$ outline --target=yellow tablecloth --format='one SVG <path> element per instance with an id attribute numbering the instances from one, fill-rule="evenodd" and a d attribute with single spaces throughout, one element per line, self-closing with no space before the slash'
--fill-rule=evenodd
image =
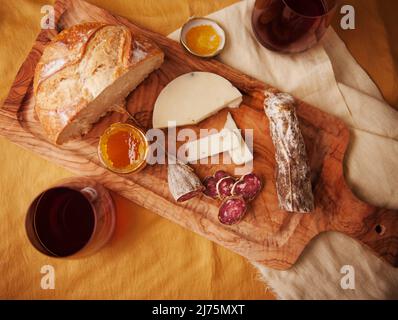
<path id="1" fill-rule="evenodd" d="M 26 238 L 24 228 L 24 214 L 31 200 L 41 191 L 62 178 L 69 177 L 70 173 L 0 138 L 0 275 L 0 298 L 117 298 L 126 299 L 130 298 L 225 299 L 266 299 L 275 297 L 258 278 L 256 271 L 245 259 L 186 230 L 114 194 L 118 215 L 118 231 L 110 244 L 97 254 L 83 260 L 57 260 L 44 257 L 33 249 Z M 352 4 L 356 10 L 357 26 L 356 30 L 345 32 L 338 28 L 338 18 L 335 24 L 335 29 L 358 61 L 378 84 L 386 99 L 393 107 L 398 107 L 397 54 L 398 45 L 394 40 L 398 31 L 395 18 L 398 7 L 397 0 L 346 0 L 346 4 Z M 40 6 L 53 2 L 40 0 L 2 1 L 0 9 L 0 103 L 5 98 L 19 67 L 26 57 L 39 30 Z M 153 30 L 167 34 L 179 27 L 190 15 L 204 15 L 231 4 L 237 0 L 112 0 L 90 0 L 89 2 L 99 5 Z M 41 290 L 40 285 L 40 267 L 46 264 L 54 266 L 56 275 L 55 290 Z"/>
<path id="2" fill-rule="evenodd" d="M 0 187 L 0 298 L 51 298 L 63 299 L 88 298 L 95 299 L 99 298 L 206 299 L 273 299 L 273 294 L 266 291 L 266 286 L 258 280 L 256 270 L 243 258 L 114 194 L 117 208 L 117 232 L 108 246 L 95 255 L 82 260 L 60 260 L 48 258 L 35 251 L 26 238 L 24 228 L 24 216 L 30 201 L 41 191 L 62 178 L 72 176 L 68 172 L 5 140 L 0 137 L 0 168 L 1 172 Z M 0 101 L 4 99 L 19 67 L 28 53 L 39 30 L 40 8 L 47 2 L 32 0 L 3 1 L 0 7 Z M 191 15 L 204 15 L 230 4 L 234 0 L 212 1 L 164 0 L 98 1 L 92 2 L 166 35 L 176 29 Z M 44 290 L 40 288 L 41 266 L 51 264 L 55 269 L 55 290 Z"/>

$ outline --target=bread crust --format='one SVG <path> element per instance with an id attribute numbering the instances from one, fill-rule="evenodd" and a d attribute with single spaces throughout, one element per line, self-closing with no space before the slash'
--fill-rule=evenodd
<path id="1" fill-rule="evenodd" d="M 153 42 L 138 34 L 132 34 L 131 30 L 124 26 L 107 24 L 96 22 L 87 22 L 64 30 L 55 37 L 46 47 L 36 67 L 34 79 L 35 110 L 49 140 L 58 145 L 66 141 L 60 141 L 60 136 L 67 126 L 74 121 L 78 121 L 83 111 L 92 102 L 107 88 L 123 75 L 143 63 L 152 59 L 156 56 L 163 61 L 163 53 Z M 119 104 L 127 97 L 123 96 L 112 103 Z M 114 107 L 109 104 L 108 111 Z"/>

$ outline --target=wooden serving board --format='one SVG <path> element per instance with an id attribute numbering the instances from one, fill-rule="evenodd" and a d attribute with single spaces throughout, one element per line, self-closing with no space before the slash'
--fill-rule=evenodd
<path id="1" fill-rule="evenodd" d="M 216 73 L 230 80 L 244 94 L 244 101 L 240 108 L 230 110 L 240 129 L 254 129 L 254 170 L 264 182 L 264 189 L 252 204 L 250 210 L 242 222 L 234 226 L 223 226 L 217 220 L 219 202 L 202 197 L 194 199 L 184 204 L 177 204 L 172 198 L 168 190 L 166 165 L 147 166 L 141 173 L 126 175 L 117 175 L 105 169 L 100 165 L 97 155 L 98 137 L 111 123 L 126 119 L 119 114 L 113 114 L 105 118 L 83 139 L 58 147 L 48 142 L 34 113 L 34 98 L 32 94 L 32 82 L 35 67 L 47 42 L 56 34 L 56 30 L 43 30 L 39 35 L 31 51 L 18 73 L 4 106 L 0 111 L 0 134 L 17 144 L 80 175 L 89 176 L 129 199 L 251 260 L 276 269 L 287 269 L 294 264 L 309 241 L 322 232 L 329 231 L 343 232 L 373 249 L 375 254 L 398 267 L 398 212 L 376 208 L 357 199 L 346 185 L 343 172 L 343 161 L 349 140 L 349 131 L 341 121 L 304 103 L 299 103 L 297 109 L 310 160 L 316 207 L 315 211 L 309 214 L 289 213 L 279 210 L 275 186 L 274 170 L 275 166 L 274 149 L 269 132 L 268 122 L 263 110 L 264 89 L 268 86 L 214 60 L 201 60 L 185 52 L 179 44 L 159 34 L 143 29 L 120 17 L 80 0 L 58 0 L 55 5 L 58 30 L 83 21 L 100 21 L 123 24 L 155 41 L 165 53 L 165 63 L 131 94 L 128 100 L 128 108 L 144 127 L 150 128 L 153 105 L 161 89 L 173 79 L 184 73 L 192 71 L 206 71 Z M 234 165 L 194 165 L 196 172 L 202 178 L 219 169 L 234 173 Z M 192 128 L 220 128 L 224 125 L 227 109 Z"/>

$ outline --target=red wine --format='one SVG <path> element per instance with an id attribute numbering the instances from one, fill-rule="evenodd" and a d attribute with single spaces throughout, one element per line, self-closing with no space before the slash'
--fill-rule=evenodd
<path id="1" fill-rule="evenodd" d="M 36 207 L 33 217 L 33 230 L 30 230 L 35 232 L 38 241 L 34 246 L 41 245 L 40 251 L 53 256 L 65 257 L 74 254 L 84 247 L 90 239 L 94 229 L 95 221 L 95 217 L 93 209 L 88 199 L 78 191 L 65 187 L 56 187 L 45 192 L 35 201 Z M 29 226 L 27 226 L 28 232 L 29 232 Z"/>
<path id="2" fill-rule="evenodd" d="M 335 1 L 329 0 L 257 0 L 253 9 L 252 24 L 254 32 L 258 40 L 266 47 L 272 50 L 291 53 L 304 51 L 318 42 L 325 32 L 330 23 L 331 13 L 334 9 Z"/>
<path id="3" fill-rule="evenodd" d="M 327 13 L 328 11 L 328 6 L 326 1 L 322 0 L 284 0 L 284 1 L 288 7 L 297 13 L 304 16 L 315 17 L 321 16 Z"/>

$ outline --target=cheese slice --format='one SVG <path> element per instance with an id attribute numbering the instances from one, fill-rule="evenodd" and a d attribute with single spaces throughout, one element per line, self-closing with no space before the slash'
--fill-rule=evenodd
<path id="1" fill-rule="evenodd" d="M 160 93 L 155 104 L 153 114 L 153 128 L 167 128 L 172 122 L 176 126 L 190 125 L 198 123 L 203 120 L 216 113 L 225 107 L 237 108 L 242 101 L 242 94 L 226 79 L 214 73 L 202 72 L 192 72 L 178 77 L 169 83 Z"/>
<path id="2" fill-rule="evenodd" d="M 238 165 L 242 165 L 253 160 L 253 156 L 249 148 L 242 137 L 240 131 L 230 113 L 228 112 L 226 122 L 223 129 L 218 133 L 193 141 L 187 142 L 183 147 L 187 155 L 186 161 L 192 162 L 219 154 L 224 152 L 228 152 L 234 164 Z"/>
<path id="3" fill-rule="evenodd" d="M 224 126 L 224 129 L 228 129 L 235 133 L 239 140 L 239 144 L 238 147 L 233 149 L 229 151 L 229 153 L 233 162 L 238 165 L 242 165 L 253 160 L 253 156 L 249 148 L 242 137 L 240 131 L 235 122 L 231 114 L 228 111 L 226 122 Z"/>
<path id="4" fill-rule="evenodd" d="M 187 158 L 186 158 L 188 162 L 193 162 L 204 158 L 211 157 L 218 154 L 238 148 L 240 145 L 240 141 L 234 132 L 227 129 L 223 129 L 219 133 L 210 135 L 206 137 L 193 141 L 188 142 L 183 146 L 187 154 Z"/>

